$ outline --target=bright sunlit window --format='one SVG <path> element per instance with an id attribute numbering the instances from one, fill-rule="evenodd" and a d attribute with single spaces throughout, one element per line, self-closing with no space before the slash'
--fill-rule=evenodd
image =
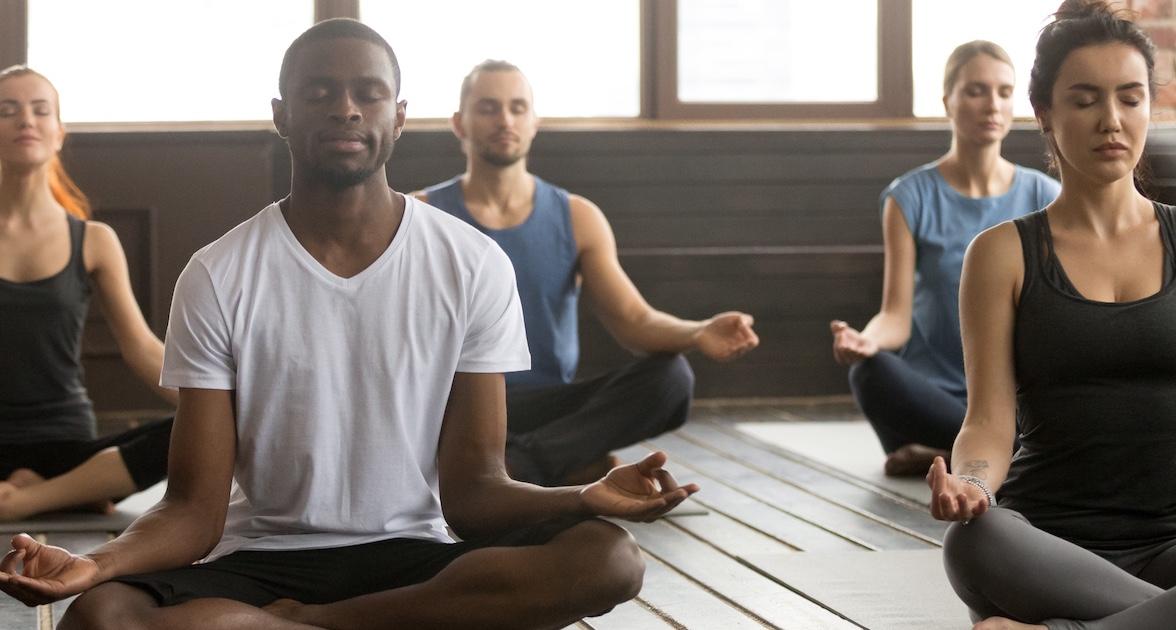
<path id="1" fill-rule="evenodd" d="M 408 101 L 408 118 L 448 117 L 457 109 L 461 80 L 474 65 L 486 59 L 502 59 L 521 67 L 535 89 L 535 112 L 544 117 L 634 117 L 640 114 L 640 2 L 636 0 L 432 0 L 428 2 L 390 2 L 386 0 L 361 1 L 360 18 L 381 33 L 395 49 L 403 72 L 401 97 Z"/>
<path id="2" fill-rule="evenodd" d="M 806 0 L 678 0 L 678 97 L 681 102 L 720 103 L 855 102 L 871 102 L 878 99 L 878 53 L 877 0 L 841 0 L 834 11 L 829 3 Z"/>
<path id="3" fill-rule="evenodd" d="M 28 2 L 28 64 L 49 78 L 61 93 L 63 118 L 67 122 L 198 121 L 266 120 L 271 118 L 270 99 L 276 96 L 280 62 L 287 45 L 314 22 L 312 0 L 197 0 L 181 2 L 154 0 L 121 0 L 114 2 L 87 0 L 36 0 Z"/>
<path id="4" fill-rule="evenodd" d="M 970 0 L 913 0 L 913 51 L 914 113 L 917 117 L 943 117 L 943 75 L 945 63 L 952 50 L 960 44 L 977 39 L 990 40 L 1004 48 L 1013 60 L 1016 77 L 1014 114 L 1019 117 L 1032 117 L 1033 113 L 1028 100 L 1028 82 L 1040 29 L 1050 21 L 1049 17 L 1061 3 L 1057 0 L 987 0 L 981 3 Z"/>

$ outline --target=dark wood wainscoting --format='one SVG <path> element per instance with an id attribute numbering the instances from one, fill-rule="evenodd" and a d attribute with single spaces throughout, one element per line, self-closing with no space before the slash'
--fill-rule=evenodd
<path id="1" fill-rule="evenodd" d="M 735 308 L 754 314 L 764 344 L 739 362 L 721 366 L 692 355 L 700 396 L 770 396 L 845 393 L 844 371 L 830 359 L 827 322 L 836 316 L 861 326 L 875 310 L 880 299 L 882 262 L 878 194 L 896 175 L 940 156 L 950 142 L 947 130 L 930 126 L 915 128 L 796 128 L 694 130 L 566 130 L 542 132 L 535 142 L 530 166 L 538 175 L 600 204 L 615 230 L 623 264 L 653 306 L 687 317 L 702 317 Z M 283 142 L 270 132 L 78 133 L 68 143 L 66 163 L 124 239 L 143 306 L 154 329 L 163 334 L 175 279 L 192 253 L 288 190 L 289 159 Z M 410 131 L 401 139 L 390 167 L 390 179 L 398 190 L 411 191 L 453 176 L 465 165 L 456 141 L 447 130 Z M 86 357 L 92 394 L 101 410 L 158 406 L 117 361 L 104 355 Z M 1176 129 L 1153 129 L 1150 148 L 1155 190 L 1160 199 L 1176 199 Z M 584 307 L 582 373 L 590 374 L 616 365 L 627 358 Z M 1018 163 L 1043 168 L 1043 147 L 1036 130 L 1015 129 L 1005 144 L 1005 155 Z M 146 227 L 107 208 L 154 208 Z M 87 348 L 110 348 L 108 343 L 87 338 Z"/>

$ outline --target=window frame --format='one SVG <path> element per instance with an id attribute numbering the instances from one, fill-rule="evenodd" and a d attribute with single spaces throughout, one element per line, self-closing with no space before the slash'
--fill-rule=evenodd
<path id="1" fill-rule="evenodd" d="M 737 120 L 754 122 L 803 120 L 848 121 L 913 120 L 912 31 L 912 0 L 878 0 L 878 101 L 862 103 L 682 103 L 677 95 L 677 0 L 640 0 L 640 93 L 639 115 L 635 118 L 547 118 L 561 123 L 606 122 L 625 124 L 658 122 L 677 123 L 689 121 Z M 28 0 L 0 0 L 0 68 L 27 62 Z M 111 128 L 195 129 L 229 127 L 269 126 L 269 121 L 90 123 L 83 125 Z M 360 0 L 313 0 L 315 22 L 335 17 L 360 17 Z"/>
<path id="2" fill-rule="evenodd" d="M 677 1 L 657 2 L 653 38 L 656 44 L 656 84 L 655 119 L 726 119 L 745 118 L 768 119 L 824 119 L 913 118 L 912 35 L 911 0 L 877 0 L 878 30 L 878 99 L 872 102 L 856 103 L 841 102 L 737 103 L 683 103 L 678 97 L 677 20 Z"/>

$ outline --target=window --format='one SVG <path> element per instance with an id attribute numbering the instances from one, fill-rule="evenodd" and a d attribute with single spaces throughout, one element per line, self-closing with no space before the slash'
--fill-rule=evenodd
<path id="1" fill-rule="evenodd" d="M 486 59 L 503 59 L 520 67 L 535 88 L 535 110 L 542 117 L 634 117 L 640 115 L 641 47 L 640 3 L 636 0 L 495 0 L 434 0 L 430 2 L 389 2 L 385 0 L 371 0 L 360 3 L 360 18 L 381 33 L 393 45 L 402 69 L 401 98 L 407 99 L 409 118 L 447 118 L 457 109 L 461 80 L 474 65 Z"/>
<path id="2" fill-rule="evenodd" d="M 266 120 L 271 117 L 269 100 L 277 95 L 278 73 L 283 52 L 294 38 L 313 23 L 314 4 L 309 0 L 294 2 L 287 0 L 206 0 L 182 2 L 151 0 L 121 0 L 117 3 L 88 0 L 37 0 L 28 2 L 28 64 L 49 78 L 61 93 L 63 119 L 67 122 L 199 121 Z"/>
<path id="3" fill-rule="evenodd" d="M 1028 100 L 1028 82 L 1040 29 L 1051 21 L 1050 17 L 1060 3 L 1056 0 L 988 0 L 983 3 L 965 2 L 961 0 L 912 0 L 912 26 L 914 113 L 917 117 L 943 117 L 943 75 L 945 63 L 952 50 L 960 44 L 977 39 L 990 40 L 1004 48 L 1012 59 L 1016 75 L 1016 99 L 1013 113 L 1019 117 L 1032 117 L 1033 113 Z"/>
<path id="4" fill-rule="evenodd" d="M 878 99 L 878 62 L 877 2 L 873 0 L 844 0 L 839 7 L 835 38 L 831 37 L 828 5 L 807 0 L 678 0 L 677 66 L 678 99 L 685 103 L 871 102 Z"/>
<path id="5" fill-rule="evenodd" d="M 671 118 L 697 118 L 796 117 L 823 118 L 907 116 L 910 110 L 909 67 L 909 0 L 842 0 L 834 5 L 798 0 L 681 0 L 655 4 L 657 63 L 656 116 Z"/>

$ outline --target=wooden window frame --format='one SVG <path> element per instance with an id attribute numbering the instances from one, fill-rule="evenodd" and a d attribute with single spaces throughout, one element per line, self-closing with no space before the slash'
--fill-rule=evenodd
<path id="1" fill-rule="evenodd" d="M 872 102 L 856 103 L 808 103 L 804 102 L 772 103 L 684 103 L 678 99 L 677 20 L 677 1 L 646 0 L 653 25 L 654 56 L 652 82 L 643 77 L 643 82 L 653 84 L 654 93 L 650 116 L 659 119 L 814 119 L 913 118 L 912 39 L 911 0 L 878 0 L 878 99 Z"/>
<path id="2" fill-rule="evenodd" d="M 878 0 L 878 101 L 865 103 L 683 103 L 677 99 L 677 0 L 640 0 L 640 30 L 640 113 L 636 119 L 613 119 L 639 121 L 662 120 L 667 121 L 733 119 L 781 120 L 798 119 L 913 119 L 913 105 L 911 0 Z M 0 0 L 0 68 L 27 62 L 28 28 L 28 0 Z M 314 0 L 315 21 L 336 17 L 360 17 L 360 0 Z M 168 127 L 168 123 L 149 123 L 153 127 Z"/>

